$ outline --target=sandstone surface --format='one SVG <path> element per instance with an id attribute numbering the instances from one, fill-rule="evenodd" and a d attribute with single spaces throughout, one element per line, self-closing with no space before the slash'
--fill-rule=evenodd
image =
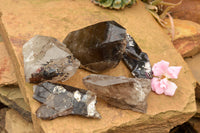
<path id="1" fill-rule="evenodd" d="M 200 123 L 200 119 L 198 118 L 193 118 L 189 120 L 189 122 L 193 127 L 196 131 L 198 133 L 200 132 L 200 125 L 199 127 Z"/>
<path id="2" fill-rule="evenodd" d="M 198 53 L 200 52 L 200 25 L 197 23 L 187 20 L 174 19 L 174 37 L 172 41 L 174 45 L 174 46 L 183 57 L 189 57 L 193 56 Z M 167 23 L 168 31 L 167 31 L 170 36 L 171 36 L 171 25 L 168 19 L 167 21 L 166 19 Z"/>
<path id="3" fill-rule="evenodd" d="M 0 109 L 0 132 L 3 133 L 34 133 L 33 126 L 34 125 L 30 122 L 29 122 L 22 118 L 22 116 L 16 111 L 12 109 L 4 108 L 2 109 Z"/>
<path id="4" fill-rule="evenodd" d="M 2 86 L 12 84 L 17 84 L 17 80 L 14 72 L 14 68 L 12 62 L 6 49 L 5 44 L 4 45 L 2 38 L 0 41 L 0 51 L 1 49 L 0 56 L 0 86 Z"/>
<path id="5" fill-rule="evenodd" d="M 5 119 L 5 130 L 9 133 L 34 133 L 33 126 L 33 124 L 23 119 L 21 115 L 16 112 L 15 110 L 11 109 L 10 109 L 6 112 Z"/>
<path id="6" fill-rule="evenodd" d="M 150 14 L 145 9 L 144 5 L 139 1 L 136 5 L 121 11 L 109 10 L 100 8 L 85 0 L 74 1 L 68 0 L 47 0 L 43 1 L 37 0 L 22 0 L 18 1 L 8 0 L 1 0 L 0 8 L 3 13 L 2 20 L 0 23 L 0 32 L 3 33 L 3 37 L 14 64 L 20 88 L 26 102 L 30 105 L 34 127 L 37 132 L 59 133 L 68 131 L 77 133 L 104 132 L 114 133 L 123 132 L 134 132 L 163 133 L 168 131 L 175 126 L 183 123 L 193 116 L 196 111 L 194 88 L 195 79 L 193 78 L 192 74 L 187 65 L 174 48 L 168 37 Z M 35 113 L 40 104 L 32 98 L 33 94 L 32 88 L 32 84 L 25 83 L 24 74 L 22 52 L 21 52 L 23 44 L 32 37 L 37 34 L 48 36 L 53 36 L 59 40 L 63 40 L 66 34 L 70 32 L 95 23 L 107 20 L 114 20 L 126 28 L 128 33 L 134 38 L 142 50 L 148 54 L 151 65 L 161 60 L 169 61 L 171 65 L 179 66 L 183 66 L 178 79 L 174 81 L 177 84 L 178 88 L 174 96 L 172 97 L 161 95 L 157 95 L 151 91 L 147 100 L 148 105 L 147 114 L 142 114 L 127 110 L 123 110 L 108 106 L 106 103 L 99 99 L 98 98 L 97 109 L 102 116 L 102 120 L 93 120 L 76 116 L 63 117 L 48 121 L 37 119 Z M 76 74 L 72 78 L 65 82 L 65 84 L 80 88 L 85 88 L 82 82 L 82 78 L 90 74 L 88 71 L 78 69 Z M 123 62 L 120 62 L 117 67 L 103 74 L 114 76 L 122 76 L 131 77 L 131 74 Z M 4 29 L 2 22 L 6 25 Z"/>
<path id="7" fill-rule="evenodd" d="M 15 110 L 21 115 L 22 115 L 23 118 L 30 122 L 32 121 L 31 119 L 31 115 L 29 106 L 25 102 L 23 97 L 20 91 L 19 87 L 13 86 L 7 86 L 5 87 L 0 87 L 0 102 L 1 102 L 5 105 Z"/>
<path id="8" fill-rule="evenodd" d="M 8 110 L 8 108 L 4 108 L 0 109 L 0 132 L 2 133 L 6 133 L 5 124 L 5 119 L 6 113 Z"/>
<path id="9" fill-rule="evenodd" d="M 199 70 L 200 66 L 200 53 L 190 58 L 186 58 L 185 61 L 186 61 L 194 76 L 197 81 L 195 91 L 196 98 L 200 99 L 200 68 Z"/>

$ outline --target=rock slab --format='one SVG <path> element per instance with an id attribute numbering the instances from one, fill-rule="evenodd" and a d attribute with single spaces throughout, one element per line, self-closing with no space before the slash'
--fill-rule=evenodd
<path id="1" fill-rule="evenodd" d="M 146 10 L 144 5 L 139 0 L 136 6 L 132 6 L 132 8 L 128 8 L 119 12 L 103 9 L 93 5 L 91 2 L 82 1 L 61 0 L 57 1 L 46 1 L 36 0 L 32 1 L 22 0 L 13 2 L 13 0 L 1 0 L 0 8 L 3 13 L 2 20 L 0 23 L 0 32 L 3 32 L 3 38 L 5 41 L 15 67 L 21 91 L 26 101 L 30 105 L 31 109 L 33 122 L 36 132 L 60 133 L 63 132 L 79 132 L 83 133 L 100 132 L 120 133 L 125 132 L 132 132 L 165 133 L 175 126 L 183 123 L 193 116 L 196 111 L 194 88 L 193 83 L 196 83 L 189 68 L 182 58 L 177 52 L 168 36 L 163 31 L 161 27 L 156 22 L 152 16 Z M 63 40 L 69 32 L 70 32 L 95 23 L 110 20 L 114 20 L 124 26 L 129 34 L 134 37 L 135 40 L 143 51 L 147 53 L 152 64 L 151 65 L 161 60 L 169 61 L 172 66 L 181 66 L 183 67 L 179 75 L 179 78 L 174 81 L 178 87 L 174 96 L 170 97 L 162 95 L 157 95 L 151 91 L 147 99 L 148 107 L 146 115 L 128 110 L 122 110 L 107 105 L 103 100 L 99 99 L 96 107 L 102 118 L 101 120 L 95 119 L 91 119 L 73 116 L 69 116 L 65 118 L 60 117 L 50 121 L 42 120 L 37 118 L 35 113 L 40 104 L 32 98 L 33 94 L 32 88 L 32 84 L 25 83 L 23 67 L 22 49 L 22 45 L 33 36 L 37 34 L 52 36 L 56 37 L 59 40 Z M 82 82 L 82 78 L 92 74 L 79 68 L 76 74 L 64 83 L 65 84 L 79 88 L 86 89 Z M 109 71 L 102 73 L 103 75 L 118 76 L 132 77 L 130 72 L 122 61 L 117 66 Z M 6 30 L 3 26 L 2 22 L 4 23 Z M 67 9 L 66 6 L 66 1 L 67 1 Z"/>
<path id="2" fill-rule="evenodd" d="M 13 65 L 11 60 L 7 51 L 4 42 L 3 44 L 3 40 L 1 41 L 0 42 L 0 50 L 1 48 L 0 57 L 0 87 L 3 86 L 13 84 L 17 85 L 15 84 L 17 84 L 17 80 L 15 74 Z M 1 33 L 0 35 L 1 37 Z"/>
<path id="3" fill-rule="evenodd" d="M 6 112 L 5 121 L 5 130 L 9 133 L 34 133 L 33 123 L 32 125 L 32 123 L 25 120 L 20 116 L 22 115 L 17 114 L 19 113 L 14 110 L 10 109 Z"/>
<path id="4" fill-rule="evenodd" d="M 0 102 L 2 102 L 2 103 L 10 108 L 11 108 L 15 110 L 25 119 L 30 122 L 32 121 L 31 115 L 30 108 L 27 104 L 28 103 L 25 103 L 24 99 L 20 91 L 19 87 L 15 86 L 8 86 L 4 87 L 0 87 Z"/>
<path id="5" fill-rule="evenodd" d="M 195 91 L 196 98 L 200 99 L 200 68 L 199 70 L 200 66 L 200 53 L 190 58 L 186 58 L 185 61 L 186 61 L 194 76 L 197 81 Z"/>
<path id="6" fill-rule="evenodd" d="M 194 22 L 187 20 L 174 19 L 174 36 L 173 40 L 172 40 L 175 47 L 178 51 L 183 57 L 190 57 L 195 55 L 199 53 L 200 51 L 200 25 Z M 168 24 L 167 25 L 168 29 L 169 27 L 168 32 L 171 31 L 171 26 L 169 21 L 167 19 Z M 172 33 L 168 33 L 169 35 Z"/>
<path id="7" fill-rule="evenodd" d="M 29 122 L 22 118 L 22 116 L 16 111 L 12 109 L 4 108 L 2 109 L 0 109 L 0 132 L 3 133 L 34 133 L 33 124 L 30 122 Z"/>

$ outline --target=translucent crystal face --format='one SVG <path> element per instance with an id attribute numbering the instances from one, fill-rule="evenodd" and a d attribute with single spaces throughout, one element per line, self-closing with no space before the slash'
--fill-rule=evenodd
<path id="1" fill-rule="evenodd" d="M 122 26 L 117 23 L 113 21 L 104 21 L 106 22 L 101 22 L 84 28 L 70 33 L 66 37 L 63 42 L 69 50 L 73 53 L 74 57 L 75 57 L 80 60 L 82 67 L 92 72 L 99 73 L 110 69 L 116 66 L 119 62 L 120 61 L 125 50 L 126 44 L 126 31 Z"/>
<path id="2" fill-rule="evenodd" d="M 103 99 L 110 104 L 117 107 L 124 109 L 128 109 L 139 112 L 145 113 L 147 108 L 147 105 L 146 100 L 148 95 L 151 90 L 151 88 L 150 79 L 138 78 L 137 78 L 115 77 L 106 75 L 101 75 L 93 74 L 84 78 L 83 81 L 84 85 L 90 90 L 96 93 L 98 97 L 102 98 Z"/>
<path id="3" fill-rule="evenodd" d="M 46 80 L 64 81 L 70 78 L 75 73 L 77 68 L 80 66 L 80 62 L 75 58 L 73 56 L 70 51 L 66 48 L 65 48 L 63 44 L 56 40 L 55 38 L 37 35 L 24 44 L 23 49 L 24 63 L 24 67 L 25 77 L 27 82 L 36 83 Z"/>

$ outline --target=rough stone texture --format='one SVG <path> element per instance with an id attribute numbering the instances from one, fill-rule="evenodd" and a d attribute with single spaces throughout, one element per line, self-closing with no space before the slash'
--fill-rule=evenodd
<path id="1" fill-rule="evenodd" d="M 38 101 L 42 103 L 43 103 L 38 109 L 36 112 L 37 117 L 43 119 L 53 119 L 60 116 L 64 116 L 72 114 L 73 115 L 81 115 L 86 117 L 101 118 L 100 114 L 96 111 L 96 106 L 95 108 L 96 100 L 96 96 L 93 92 L 80 89 L 71 86 L 60 84 L 56 84 L 48 82 L 44 82 L 40 84 L 33 86 L 34 93 L 33 98 Z"/>
<path id="2" fill-rule="evenodd" d="M 147 107 L 147 105 L 146 100 L 148 95 L 151 90 L 151 83 L 150 79 L 134 78 L 127 78 L 122 76 L 118 77 L 116 77 L 105 75 L 99 75 L 93 74 L 83 78 L 83 82 L 87 89 L 88 89 L 96 93 L 98 97 L 102 98 L 105 101 L 111 105 L 115 106 L 116 107 L 124 109 L 129 109 L 138 112 L 146 113 Z"/>
<path id="3" fill-rule="evenodd" d="M 148 13 L 143 5 L 139 0 L 136 5 L 119 12 L 116 11 L 103 9 L 93 5 L 90 1 L 81 0 L 77 1 L 66 0 L 52 1 L 30 0 L 32 1 L 22 0 L 18 1 L 8 0 L 0 0 L 0 7 L 3 14 L 2 19 L 8 33 L 9 41 L 6 35 L 6 33 L 0 20 L 0 32 L 3 32 L 3 37 L 7 45 L 6 45 L 12 58 L 16 71 L 21 91 L 27 103 L 30 105 L 31 109 L 33 122 L 36 132 L 48 132 L 59 133 L 68 131 L 69 132 L 80 132 L 84 133 L 97 132 L 113 132 L 117 133 L 128 132 L 132 132 L 165 133 L 175 126 L 183 123 L 193 116 L 196 111 L 194 88 L 193 83 L 196 83 L 187 65 L 174 48 L 168 36 L 164 33 L 162 28 L 156 22 L 152 16 Z M 41 120 L 36 118 L 35 112 L 40 105 L 39 103 L 32 98 L 33 94 L 32 85 L 25 82 L 24 76 L 23 61 L 21 49 L 23 44 L 33 36 L 39 34 L 56 37 L 59 41 L 65 38 L 66 34 L 77 29 L 106 20 L 115 20 L 126 28 L 128 33 L 133 37 L 143 51 L 147 53 L 152 64 L 162 60 L 169 61 L 172 66 L 183 66 L 178 79 L 174 80 L 178 87 L 174 96 L 157 95 L 151 91 L 149 95 L 147 101 L 149 107 L 146 114 L 137 113 L 130 110 L 123 110 L 108 106 L 106 103 L 99 99 L 96 107 L 102 118 L 101 120 L 84 118 L 76 116 L 61 117 L 50 121 Z M 85 88 L 82 82 L 82 78 L 89 75 L 90 73 L 84 70 L 78 69 L 76 74 L 64 83 L 79 88 Z M 121 76 L 132 77 L 126 66 L 121 61 L 117 67 L 102 74 L 114 76 Z"/>
<path id="4" fill-rule="evenodd" d="M 200 99 L 196 99 L 197 112 L 194 116 L 195 117 L 200 118 Z"/>
<path id="5" fill-rule="evenodd" d="M 195 87 L 195 92 L 196 98 L 200 99 L 200 68 L 199 70 L 200 66 L 200 53 L 196 55 L 191 58 L 186 58 L 185 61 L 186 61 L 194 76 L 197 81 L 196 88 Z"/>
<path id="6" fill-rule="evenodd" d="M 0 56 L 0 86 L 2 86 L 12 84 L 17 84 L 17 80 L 14 72 L 14 68 L 8 53 L 6 49 L 5 45 L 0 39 L 0 51 L 1 49 Z"/>
<path id="7" fill-rule="evenodd" d="M 189 122 L 187 122 L 181 125 L 177 125 L 179 126 L 172 128 L 174 129 L 171 129 L 169 133 L 198 133 L 194 128 L 192 124 Z"/>
<path id="8" fill-rule="evenodd" d="M 15 110 L 21 115 L 22 115 L 23 118 L 30 122 L 32 121 L 31 116 L 30 107 L 25 102 L 21 93 L 19 87 L 12 86 L 8 86 L 6 87 L 0 87 L 0 102 L 1 102 L 5 105 L 6 105 L 11 108 Z"/>
<path id="9" fill-rule="evenodd" d="M 110 69 L 116 67 L 119 63 L 125 50 L 126 44 L 126 29 L 125 29 L 120 25 L 114 21 L 104 21 L 106 22 L 102 22 L 92 25 L 88 26 L 78 30 L 70 32 L 64 40 L 63 43 L 67 45 L 65 46 L 70 49 L 70 50 L 76 58 L 80 60 L 81 63 L 83 68 L 92 72 L 99 73 Z"/>
<path id="10" fill-rule="evenodd" d="M 200 66 L 200 53 L 190 58 L 186 58 L 185 61 L 186 61 L 194 76 L 196 80 L 200 83 L 200 68 L 199 70 Z"/>
<path id="11" fill-rule="evenodd" d="M 127 44 L 126 49 L 123 55 L 123 60 L 127 66 L 130 70 L 133 76 L 139 78 L 146 78 L 151 79 L 153 74 L 151 69 L 151 65 L 147 54 L 143 52 L 142 51 L 139 47 L 138 45 L 132 37 L 128 34 L 127 35 Z"/>
<path id="12" fill-rule="evenodd" d="M 173 43 L 175 47 L 178 51 L 183 57 L 190 57 L 200 52 L 200 25 L 194 22 L 186 20 L 175 19 L 173 20 L 174 22 L 175 30 L 175 34 L 174 38 Z M 170 29 L 171 27 L 169 20 L 166 21 L 168 22 L 167 27 Z M 170 30 L 168 30 L 168 32 L 170 32 Z M 167 34 L 171 35 L 170 34 L 170 33 Z"/>
<path id="13" fill-rule="evenodd" d="M 200 83 L 198 82 L 196 83 L 195 94 L 196 98 L 200 99 Z"/>
<path id="14" fill-rule="evenodd" d="M 198 133 L 200 132 L 200 118 L 191 118 L 188 122 L 191 124 L 196 131 Z"/>
<path id="15" fill-rule="evenodd" d="M 74 75 L 77 69 L 80 65 L 80 62 L 75 58 L 73 56 L 69 50 L 61 43 L 56 39 L 52 37 L 43 36 L 39 35 L 36 35 L 23 45 L 24 66 L 24 70 L 25 76 L 26 81 L 32 83 L 37 83 L 46 80 L 51 80 L 55 82 L 58 81 L 62 81 L 62 82 L 69 79 L 70 77 Z"/>
<path id="16" fill-rule="evenodd" d="M 14 110 L 10 109 L 6 112 L 5 119 L 5 130 L 9 133 L 35 133 L 33 129 L 33 124 L 29 122 L 28 122 L 21 117 L 21 115 L 17 114 L 19 113 Z"/>
<path id="17" fill-rule="evenodd" d="M 4 109 L 0 109 L 0 132 L 2 133 L 6 133 L 7 132 L 5 128 L 5 121 L 6 113 L 8 110 L 8 108 L 2 108 Z"/>
<path id="18" fill-rule="evenodd" d="M 172 14 L 173 18 L 178 19 L 188 20 L 196 22 L 200 24 L 200 4 L 199 0 L 183 0 L 181 4 L 170 10 L 171 14 Z M 163 0 L 165 1 L 173 3 L 177 3 L 181 1 L 179 0 Z"/>
<path id="19" fill-rule="evenodd" d="M 15 111 L 16 110 L 5 108 L 1 109 L 0 110 L 0 132 L 3 133 L 34 133 L 33 128 L 33 124 L 29 122 L 22 118 L 22 116 Z"/>
<path id="20" fill-rule="evenodd" d="M 0 102 L 0 109 L 3 108 L 7 107 L 7 106 Z"/>

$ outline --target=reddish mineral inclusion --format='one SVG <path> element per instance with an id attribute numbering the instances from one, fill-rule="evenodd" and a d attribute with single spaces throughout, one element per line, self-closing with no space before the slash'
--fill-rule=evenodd
<path id="1" fill-rule="evenodd" d="M 60 42 L 56 39 L 52 37 L 51 37 L 36 35 L 27 42 L 24 44 L 23 49 L 24 63 L 24 67 L 25 77 L 27 82 L 36 83 L 38 83 L 47 80 L 59 81 L 63 81 L 67 80 L 72 76 L 74 75 L 77 69 L 80 65 L 80 63 L 77 59 L 73 57 L 72 53 Z"/>

